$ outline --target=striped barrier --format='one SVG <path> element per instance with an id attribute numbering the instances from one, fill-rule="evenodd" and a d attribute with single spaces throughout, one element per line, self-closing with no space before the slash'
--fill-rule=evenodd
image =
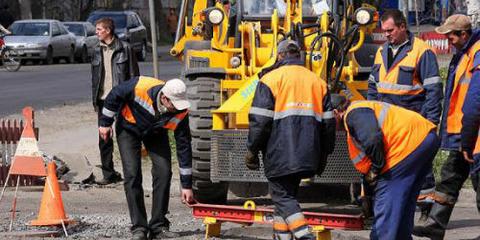
<path id="1" fill-rule="evenodd" d="M 0 119 L 0 185 L 4 185 L 9 171 L 12 160 L 16 150 L 18 141 L 19 141 L 24 128 L 24 121 L 15 119 L 14 120 L 8 119 Z M 31 176 L 20 176 L 20 186 L 29 186 L 40 185 L 43 183 L 37 179 L 39 177 Z M 15 186 L 17 182 L 17 178 L 12 178 L 8 180 L 7 186 Z M 38 128 L 34 128 L 35 136 L 38 141 Z M 33 109 L 30 108 L 26 110 L 31 112 L 33 117 Z M 34 127 L 34 120 L 33 125 Z"/>

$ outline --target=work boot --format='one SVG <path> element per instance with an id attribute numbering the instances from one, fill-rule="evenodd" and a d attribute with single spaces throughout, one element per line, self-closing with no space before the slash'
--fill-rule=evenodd
<path id="1" fill-rule="evenodd" d="M 153 240 L 160 239 L 173 239 L 178 238 L 182 235 L 178 234 L 180 233 L 172 232 L 168 229 L 170 228 L 164 227 L 166 228 L 160 228 L 162 229 L 158 232 L 150 232 L 150 236 L 149 239 Z"/>
<path id="2" fill-rule="evenodd" d="M 138 230 L 140 231 L 136 231 L 132 232 L 132 240 L 147 240 L 147 236 L 145 232 Z"/>
<path id="3" fill-rule="evenodd" d="M 443 240 L 447 226 L 452 212 L 454 207 L 453 205 L 443 205 L 438 203 L 434 203 L 432 208 L 428 220 L 422 224 L 414 227 L 413 232 L 414 235 L 422 237 L 428 237 L 433 240 Z"/>
<path id="4" fill-rule="evenodd" d="M 124 179 L 121 176 L 121 174 L 117 172 L 115 172 L 113 176 L 110 178 L 106 179 L 104 178 L 95 182 L 99 185 L 107 185 L 116 183 L 121 181 Z"/>
<path id="5" fill-rule="evenodd" d="M 427 221 L 429 217 L 433 204 L 433 202 L 417 202 L 417 206 L 419 207 L 421 213 L 420 217 L 418 221 L 419 223 L 423 223 Z"/>

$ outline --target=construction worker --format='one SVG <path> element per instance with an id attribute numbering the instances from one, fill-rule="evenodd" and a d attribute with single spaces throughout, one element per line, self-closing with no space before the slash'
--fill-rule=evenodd
<path id="1" fill-rule="evenodd" d="M 414 235 L 431 237 L 433 239 L 443 239 L 450 217 L 462 186 L 469 176 L 470 168 L 471 163 L 466 160 L 460 150 L 462 139 L 468 139 L 461 136 L 462 124 L 462 117 L 472 117 L 472 114 L 463 114 L 467 111 L 471 111 L 479 109 L 473 102 L 467 104 L 465 98 L 470 82 L 476 82 L 480 81 L 480 71 L 476 71 L 476 67 L 480 64 L 480 30 L 472 31 L 472 26 L 468 16 L 460 14 L 449 16 L 443 25 L 435 29 L 437 33 L 445 34 L 449 41 L 457 50 L 450 63 L 449 68 L 448 76 L 446 84 L 444 108 L 440 130 L 441 142 L 441 149 L 449 151 L 449 155 L 441 170 L 441 181 L 436 185 L 435 202 L 429 215 L 428 221 L 414 228 Z M 473 145 L 476 139 L 476 135 L 474 140 L 469 143 L 469 154 L 473 149 Z M 471 131 L 476 134 L 479 129 Z M 472 180 L 479 179 L 472 176 Z M 466 109 L 462 112 L 462 107 Z M 478 186 L 474 182 L 473 186 Z"/>
<path id="2" fill-rule="evenodd" d="M 168 130 L 173 130 L 176 142 L 176 147 L 179 164 L 182 202 L 193 202 L 192 183 L 192 161 L 191 138 L 188 120 L 188 109 L 190 104 L 186 99 L 186 87 L 182 80 L 174 79 L 164 82 L 153 78 L 140 76 L 120 84 L 113 88 L 106 98 L 99 123 L 99 135 L 105 140 L 112 137 L 112 124 L 116 115 L 116 131 L 118 144 L 123 167 L 125 191 L 132 224 L 131 230 L 134 240 L 145 240 L 149 231 L 150 239 L 173 238 L 179 237 L 178 233 L 170 232 L 168 220 L 165 216 L 168 210 L 171 175 L 171 152 L 169 143 Z M 141 158 L 141 148 L 143 143 L 152 161 L 153 193 L 151 219 L 147 222 L 142 183 Z"/>
<path id="3" fill-rule="evenodd" d="M 435 55 L 431 48 L 425 42 L 418 38 L 408 31 L 406 19 L 399 9 L 385 11 L 381 18 L 381 27 L 388 41 L 379 48 L 376 54 L 373 68 L 368 83 L 368 100 L 377 100 L 397 105 L 419 113 L 424 117 L 436 125 L 438 125 L 442 109 L 441 102 L 443 95 L 443 85 L 439 73 L 438 63 Z M 431 170 L 426 176 L 426 180 L 419 196 L 419 200 L 424 202 L 423 209 L 425 219 L 427 215 L 433 200 L 429 199 L 433 194 L 435 185 L 435 180 Z"/>
<path id="4" fill-rule="evenodd" d="M 96 30 L 96 34 L 99 40 L 99 45 L 95 47 L 91 65 L 92 95 L 92 101 L 94 109 L 97 113 L 99 119 L 102 115 L 101 112 L 105 99 L 112 88 L 119 84 L 139 75 L 139 68 L 132 48 L 129 43 L 120 40 L 115 33 L 115 27 L 113 19 L 109 18 L 101 18 L 95 24 Z M 115 172 L 113 158 L 114 145 L 112 139 L 104 140 L 99 137 L 99 147 L 103 179 L 96 181 L 100 185 L 106 185 L 122 181 L 121 173 Z"/>
<path id="5" fill-rule="evenodd" d="M 430 169 L 440 143 L 435 131 L 435 125 L 417 113 L 392 104 L 376 101 L 355 101 L 350 106 L 344 96 L 332 95 L 332 102 L 338 125 L 343 121 L 347 136 L 349 154 L 356 169 L 365 176 L 366 180 L 374 190 L 374 219 L 370 239 L 412 239 L 411 234 L 413 227 L 416 201 L 426 173 Z"/>
<path id="6" fill-rule="evenodd" d="M 313 176 L 322 162 L 326 161 L 327 155 L 333 151 L 335 136 L 335 125 L 327 86 L 325 82 L 306 68 L 300 58 L 300 47 L 294 40 L 283 40 L 278 45 L 277 61 L 269 72 L 262 71 L 262 76 L 257 86 L 251 109 L 249 113 L 249 133 L 247 146 L 248 152 L 245 158 L 247 167 L 254 170 L 259 168 L 258 152 L 262 152 L 265 175 L 269 183 L 269 192 L 275 206 L 274 229 L 274 239 L 306 239 L 314 239 L 298 203 L 296 197 L 301 179 Z"/>

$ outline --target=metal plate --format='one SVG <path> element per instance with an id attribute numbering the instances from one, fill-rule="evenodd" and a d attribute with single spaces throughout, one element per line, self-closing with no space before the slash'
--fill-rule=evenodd
<path id="1" fill-rule="evenodd" d="M 234 181 L 247 182 L 267 182 L 264 174 L 262 160 L 260 170 L 256 171 L 249 170 L 244 163 L 244 157 L 247 150 L 246 145 L 248 134 L 248 130 L 230 130 L 212 131 L 211 146 L 211 180 L 215 182 L 223 181 L 236 182 Z M 338 183 L 347 184 L 360 182 L 360 174 L 354 168 L 349 158 L 345 132 L 337 132 L 337 136 L 335 150 L 328 158 L 325 170 L 320 177 L 316 176 L 315 183 Z"/>

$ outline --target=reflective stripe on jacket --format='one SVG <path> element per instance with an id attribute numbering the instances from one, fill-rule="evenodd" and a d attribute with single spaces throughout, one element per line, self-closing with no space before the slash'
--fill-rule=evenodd
<path id="1" fill-rule="evenodd" d="M 445 93 L 444 111 L 442 115 L 442 121 L 440 129 L 440 134 L 442 142 L 441 147 L 446 150 L 454 150 L 458 151 L 460 149 L 462 121 L 463 113 L 462 109 L 464 105 L 466 95 L 473 73 L 472 71 L 474 63 L 475 54 L 480 51 L 480 31 L 476 30 L 472 35 L 469 40 L 465 45 L 452 59 L 450 64 Z"/>
<path id="2" fill-rule="evenodd" d="M 263 151 L 263 159 L 266 178 L 276 177 L 303 172 L 313 175 L 319 165 L 320 161 L 325 161 L 327 154 L 332 152 L 335 139 L 335 122 L 326 83 L 313 73 L 298 63 L 293 62 L 271 71 L 264 75 L 258 84 L 249 114 L 249 134 L 247 146 L 250 151 L 254 152 Z"/>
<path id="3" fill-rule="evenodd" d="M 158 118 L 156 110 L 156 98 L 164 83 L 163 81 L 154 78 L 141 76 L 137 80 L 133 82 L 134 87 L 132 93 L 129 94 L 133 101 L 128 101 L 122 106 L 120 115 L 131 127 L 126 127 L 141 135 L 147 134 L 152 128 L 152 123 L 155 123 L 154 127 L 161 127 L 166 129 L 175 130 L 180 122 L 187 116 L 188 111 L 182 111 L 175 114 L 169 113 L 161 114 L 165 116 Z M 116 106 L 110 106 L 105 103 L 105 107 L 103 110 L 104 116 L 111 118 L 106 121 L 111 124 L 113 121 L 113 117 L 117 112 L 110 110 L 111 107 L 116 109 Z M 128 85 L 122 85 L 127 86 L 127 90 L 132 87 L 132 82 Z M 161 118 L 161 122 L 157 120 Z"/>
<path id="4" fill-rule="evenodd" d="M 167 129 L 174 130 L 174 135 L 176 143 L 177 156 L 180 170 L 180 179 L 182 188 L 191 188 L 192 180 L 192 160 L 191 137 L 189 125 L 188 110 L 172 113 L 169 112 L 160 114 L 157 109 L 156 97 L 164 85 L 164 82 L 154 78 L 140 76 L 132 79 L 114 87 L 105 100 L 102 115 L 99 120 L 99 126 L 107 127 L 112 125 L 116 115 L 117 117 L 117 127 L 125 129 L 134 134 L 141 139 L 146 135 L 157 134 L 167 134 Z M 164 150 L 170 152 L 169 148 Z"/>
<path id="5" fill-rule="evenodd" d="M 362 149 L 361 144 L 354 139 L 350 131 L 357 131 L 354 129 L 350 129 L 346 123 L 350 113 L 358 109 L 365 108 L 373 110 L 377 119 L 377 123 L 383 134 L 385 153 L 385 165 L 381 171 L 382 174 L 396 165 L 404 159 L 418 147 L 429 133 L 435 128 L 434 124 L 424 118 L 419 114 L 409 110 L 387 103 L 375 101 L 356 101 L 350 105 L 345 114 L 345 128 L 347 132 L 347 140 L 350 157 L 356 169 L 363 174 L 367 174 L 371 166 L 371 161 Z M 355 121 L 362 121 L 362 119 L 349 119 Z"/>
<path id="6" fill-rule="evenodd" d="M 475 163 L 473 164 L 471 169 L 473 173 L 480 171 L 480 133 L 479 135 L 480 127 L 480 50 L 474 55 L 473 67 L 470 71 L 472 75 L 465 100 L 463 108 L 463 114 L 461 134 L 461 150 L 469 153 L 473 153 Z"/>
<path id="7" fill-rule="evenodd" d="M 435 55 L 429 46 L 425 42 L 409 33 L 409 42 L 403 47 L 394 59 L 393 64 L 388 64 L 388 43 L 379 48 L 376 54 L 375 61 L 371 74 L 369 78 L 368 100 L 376 100 L 394 104 L 419 113 L 429 120 L 436 124 L 439 122 L 441 111 L 441 100 L 443 97 L 443 85 L 439 73 L 437 60 Z"/>

